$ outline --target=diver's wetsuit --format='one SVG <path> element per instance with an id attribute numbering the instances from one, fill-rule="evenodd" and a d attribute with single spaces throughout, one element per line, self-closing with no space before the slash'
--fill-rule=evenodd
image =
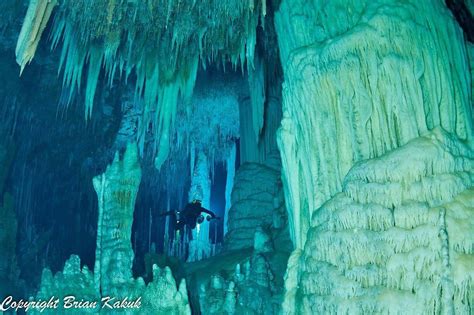
<path id="1" fill-rule="evenodd" d="M 197 223 L 201 223 L 205 219 L 201 215 L 201 213 L 205 213 L 209 215 L 212 220 L 217 218 L 213 212 L 202 207 L 202 204 L 199 202 L 193 202 L 187 204 L 183 211 L 178 212 L 170 211 L 161 215 L 173 215 L 176 217 L 175 226 L 175 230 L 184 230 L 184 226 L 189 226 L 189 230 L 195 229 L 197 224 Z M 202 221 L 198 222 L 199 218 Z"/>

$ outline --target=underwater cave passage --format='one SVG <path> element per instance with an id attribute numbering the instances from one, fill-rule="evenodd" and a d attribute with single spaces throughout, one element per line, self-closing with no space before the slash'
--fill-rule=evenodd
<path id="1" fill-rule="evenodd" d="M 98 301 L 111 295 L 137 314 L 403 314 L 474 314 L 473 278 L 474 132 L 472 116 L 474 59 L 472 1 L 458 0 L 314 0 L 200 0 L 126 0 L 0 0 L 0 271 L 0 312 L 10 312 L 4 298 L 46 300 L 73 295 L 77 300 Z M 32 314 L 52 313 L 47 304 L 44 309 L 27 311 Z M 98 306 L 92 306 L 91 314 L 102 313 Z"/>

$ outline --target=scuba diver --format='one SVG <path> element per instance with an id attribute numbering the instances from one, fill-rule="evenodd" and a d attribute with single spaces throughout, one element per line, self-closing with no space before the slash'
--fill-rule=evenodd
<path id="1" fill-rule="evenodd" d="M 175 229 L 183 231 L 186 226 L 188 230 L 196 229 L 197 224 L 201 224 L 205 220 L 210 221 L 214 219 L 220 219 L 211 211 L 202 207 L 202 204 L 200 200 L 193 200 L 192 202 L 187 204 L 183 211 L 169 211 L 162 214 L 159 216 L 175 216 L 176 220 L 175 223 Z M 208 215 L 204 217 L 203 213 Z"/>

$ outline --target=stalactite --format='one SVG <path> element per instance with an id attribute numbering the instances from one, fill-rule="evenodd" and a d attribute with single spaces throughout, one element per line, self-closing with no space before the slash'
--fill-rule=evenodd
<path id="1" fill-rule="evenodd" d="M 250 69 L 254 67 L 253 62 L 256 40 L 256 30 L 260 16 L 266 14 L 266 5 L 257 0 L 255 5 L 250 5 L 245 1 L 214 3 L 210 1 L 197 2 L 188 0 L 177 3 L 170 1 L 161 6 L 155 1 L 144 3 L 136 1 L 126 3 L 111 1 L 93 2 L 86 0 L 67 0 L 61 2 L 55 16 L 51 37 L 53 48 L 63 41 L 60 66 L 63 71 L 63 88 L 68 91 L 67 102 L 69 104 L 81 87 L 84 65 L 88 63 L 85 105 L 85 117 L 89 119 L 92 112 L 94 97 L 101 69 L 104 68 L 104 77 L 111 86 L 116 73 L 127 78 L 133 71 L 136 75 L 136 89 L 137 99 L 144 98 L 143 115 L 137 135 L 141 154 L 143 152 L 146 132 L 152 124 L 155 136 L 155 166 L 160 169 L 168 156 L 177 107 L 178 98 L 189 101 L 195 84 L 199 62 L 204 66 L 206 60 L 216 61 L 217 59 L 239 61 L 242 66 L 246 63 Z M 56 1 L 32 0 L 24 25 L 39 23 L 42 32 Z M 18 55 L 27 55 L 21 61 L 22 68 L 34 56 L 29 52 L 22 52 L 29 28 L 25 26 L 25 35 L 20 37 Z M 204 16 L 209 10 L 218 23 L 209 24 Z M 237 32 L 228 32 L 235 25 L 243 25 Z M 188 28 L 190 21 L 197 27 Z M 39 36 L 34 41 L 36 47 Z M 262 126 L 262 118 L 257 124 Z M 149 38 L 157 38 L 151 42 Z"/>
<path id="2" fill-rule="evenodd" d="M 57 0 L 30 0 L 29 6 L 23 24 L 18 40 L 16 50 L 16 61 L 21 68 L 20 73 L 22 73 L 26 65 L 32 60 L 34 56 L 43 32 L 51 16 L 53 9 L 57 4 Z"/>
<path id="3" fill-rule="evenodd" d="M 102 64 L 102 57 L 101 52 L 98 48 L 94 47 L 95 48 L 91 48 L 89 58 L 89 64 L 87 81 L 85 101 L 85 110 L 86 120 L 91 118 L 94 99 L 95 93 L 99 78 L 99 76 Z"/>

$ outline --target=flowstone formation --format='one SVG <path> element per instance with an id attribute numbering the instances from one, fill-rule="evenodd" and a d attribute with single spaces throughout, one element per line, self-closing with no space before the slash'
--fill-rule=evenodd
<path id="1" fill-rule="evenodd" d="M 402 1 L 392 0 L 364 1 L 335 0 L 328 3 L 316 1 L 283 0 L 275 18 L 281 60 L 284 72 L 283 97 L 283 119 L 278 138 L 284 168 L 285 186 L 293 239 L 296 247 L 303 248 L 313 212 L 342 188 L 342 182 L 349 169 L 358 161 L 379 156 L 438 126 L 464 140 L 472 139 L 473 131 L 469 67 L 462 31 L 442 1 Z"/>
<path id="2" fill-rule="evenodd" d="M 225 238 L 224 249 L 229 250 L 234 250 L 253 247 L 254 243 L 254 235 L 258 228 L 270 231 L 274 235 L 277 240 L 279 235 L 281 240 L 277 243 L 281 249 L 291 247 L 291 244 L 285 243 L 285 236 L 288 237 L 287 221 L 282 186 L 280 179 L 280 169 L 281 165 L 276 152 L 268 161 L 267 165 L 255 163 L 246 163 L 240 166 L 236 173 L 234 181 L 234 187 L 232 191 L 232 205 L 229 211 L 228 228 L 228 232 Z"/>
<path id="3" fill-rule="evenodd" d="M 300 273 L 296 275 L 290 270 L 289 277 L 298 282 L 300 287 L 287 292 L 293 296 L 295 304 L 286 304 L 285 313 L 322 314 L 401 314 L 409 310 L 414 314 L 470 314 L 474 309 L 474 216 L 474 152 L 456 137 L 438 128 L 381 157 L 359 162 L 350 170 L 343 183 L 343 190 L 315 211 L 304 250 L 299 261 Z"/>
<path id="4" fill-rule="evenodd" d="M 472 242 L 458 239 L 471 236 L 472 204 L 472 162 L 459 167 L 457 163 L 449 163 L 450 159 L 472 161 L 472 142 L 473 129 L 471 78 L 465 41 L 461 30 L 443 1 L 399 1 L 395 0 L 359 1 L 338 0 L 329 2 L 292 0 L 283 0 L 275 17 L 281 60 L 284 73 L 283 96 L 283 117 L 278 139 L 283 165 L 283 179 L 292 239 L 296 249 L 290 258 L 287 271 L 284 313 L 371 313 L 375 312 L 402 313 L 408 308 L 416 313 L 430 313 L 444 311 L 472 312 L 471 273 L 463 269 L 472 262 Z M 419 152 L 410 144 L 403 158 L 394 151 L 413 140 L 425 143 L 425 134 L 439 126 L 449 134 L 435 131 L 433 145 L 440 148 L 429 152 Z M 364 160 L 372 161 L 370 171 L 353 165 Z M 396 167 L 400 159 L 406 162 L 404 169 Z M 458 209 L 452 209 L 450 204 L 458 204 Z M 425 159 L 417 161 L 417 153 Z M 332 219 L 328 219 L 327 212 L 332 212 Z"/>
<path id="5" fill-rule="evenodd" d="M 94 184 L 99 200 L 99 214 L 97 238 L 96 261 L 93 273 L 86 266 L 82 267 L 78 256 L 74 255 L 66 262 L 64 270 L 53 276 L 49 269 L 44 269 L 40 289 L 35 299 L 48 299 L 53 295 L 61 300 L 70 295 L 74 296 L 77 301 L 98 301 L 97 305 L 79 309 L 63 309 L 64 304 L 59 302 L 58 314 L 110 313 L 139 314 L 172 314 L 183 315 L 190 314 L 185 281 L 182 280 L 178 288 L 169 267 L 161 269 L 155 265 L 153 269 L 153 279 L 147 286 L 142 278 L 133 279 L 131 270 L 134 255 L 131 244 L 131 231 L 135 201 L 141 177 L 141 170 L 138 158 L 138 149 L 136 144 L 129 144 L 121 160 L 117 152 L 112 164 L 108 167 L 105 173 L 94 178 Z M 106 306 L 102 308 L 101 298 L 114 297 L 109 303 L 111 305 L 118 300 L 127 299 L 132 302 L 140 298 L 141 307 L 120 308 L 110 309 Z"/>

